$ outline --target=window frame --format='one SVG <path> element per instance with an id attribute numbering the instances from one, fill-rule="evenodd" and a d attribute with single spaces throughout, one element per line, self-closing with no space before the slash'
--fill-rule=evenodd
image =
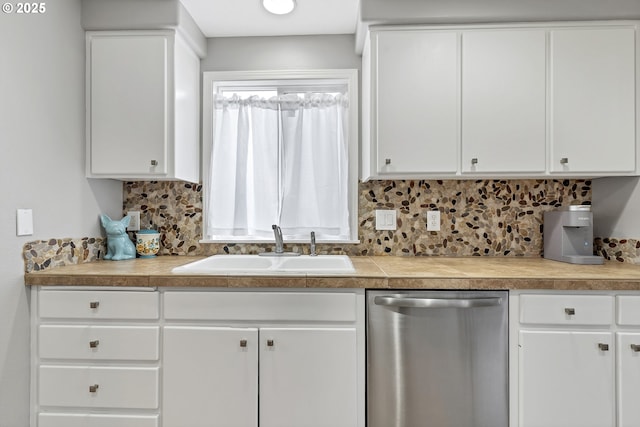
<path id="1" fill-rule="evenodd" d="M 219 87 L 258 84 L 265 81 L 293 81 L 298 80 L 302 81 L 301 85 L 314 80 L 320 81 L 324 84 L 328 81 L 334 81 L 347 86 L 349 103 L 348 166 L 348 202 L 350 235 L 348 240 L 318 239 L 318 243 L 360 244 L 358 237 L 358 193 L 359 159 L 358 155 L 359 139 L 358 69 L 323 69 L 321 70 L 275 70 L 253 71 L 211 71 L 203 72 L 203 93 L 202 106 L 203 118 L 202 145 L 203 197 L 207 194 L 206 187 L 210 171 L 211 143 L 215 127 L 214 118 L 214 96 Z M 203 236 L 199 243 L 272 243 L 273 239 L 238 237 L 207 239 L 206 220 L 208 213 L 206 208 L 207 204 L 203 198 Z M 287 239 L 286 243 L 307 243 L 307 240 Z"/>

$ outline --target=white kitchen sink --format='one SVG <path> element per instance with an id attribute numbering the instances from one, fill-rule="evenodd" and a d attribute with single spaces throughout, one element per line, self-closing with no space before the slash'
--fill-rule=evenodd
<path id="1" fill-rule="evenodd" d="M 355 270 L 348 256 L 344 255 L 321 255 L 315 256 L 303 255 L 295 257 L 248 255 L 215 255 L 207 258 L 174 268 L 171 273 L 182 274 L 197 274 L 204 275 L 208 274 L 257 275 L 304 274 L 336 274 L 353 273 Z"/>

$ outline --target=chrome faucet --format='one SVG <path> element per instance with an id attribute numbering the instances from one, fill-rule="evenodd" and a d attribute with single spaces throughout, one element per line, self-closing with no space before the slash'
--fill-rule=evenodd
<path id="1" fill-rule="evenodd" d="M 276 256 L 289 257 L 298 256 L 301 254 L 297 252 L 285 252 L 283 246 L 283 238 L 281 229 L 278 225 L 274 224 L 272 227 L 274 233 L 275 241 L 275 250 L 272 252 L 262 252 L 257 255 L 264 256 Z"/>
<path id="2" fill-rule="evenodd" d="M 277 254 L 281 254 L 284 252 L 283 245 L 283 240 L 281 228 L 277 225 L 273 223 L 272 228 L 274 232 L 275 242 L 275 251 L 273 251 Z"/>
<path id="3" fill-rule="evenodd" d="M 309 255 L 312 256 L 317 256 L 316 251 L 316 247 L 315 232 L 313 231 L 311 231 L 310 236 L 310 251 Z"/>

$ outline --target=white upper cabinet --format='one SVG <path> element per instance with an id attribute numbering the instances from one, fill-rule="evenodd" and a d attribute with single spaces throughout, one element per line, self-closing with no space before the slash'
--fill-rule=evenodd
<path id="1" fill-rule="evenodd" d="M 544 29 L 532 30 L 507 30 L 465 31 L 462 36 L 462 173 L 504 172 L 515 173 L 545 173 L 545 93 L 546 37 Z"/>
<path id="2" fill-rule="evenodd" d="M 119 31 L 87 32 L 87 176 L 95 178 L 138 179 L 176 179 L 194 182 L 199 182 L 199 58 L 175 31 L 147 31 L 143 32 Z"/>
<path id="3" fill-rule="evenodd" d="M 375 32 L 371 39 L 371 142 L 370 158 L 364 161 L 372 161 L 371 176 L 398 177 L 428 171 L 452 175 L 457 169 L 459 129 L 458 123 L 459 107 L 459 41 L 456 33 L 431 31 L 400 31 Z"/>
<path id="4" fill-rule="evenodd" d="M 363 53 L 362 179 L 400 179 L 494 177 L 547 177 L 556 175 L 582 177 L 639 174 L 636 123 L 636 35 L 639 25 L 634 22 L 601 22 L 444 26 L 372 26 Z"/>
<path id="5" fill-rule="evenodd" d="M 636 170 L 636 137 L 635 132 L 636 118 L 635 101 L 636 95 L 635 80 L 635 29 L 632 25 L 620 28 L 571 28 L 552 30 L 550 34 L 550 148 L 550 172 L 632 172 Z"/>

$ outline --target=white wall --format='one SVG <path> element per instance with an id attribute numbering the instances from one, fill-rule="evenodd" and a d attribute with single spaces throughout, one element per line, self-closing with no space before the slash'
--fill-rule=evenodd
<path id="1" fill-rule="evenodd" d="M 301 69 L 361 69 L 361 57 L 355 53 L 355 39 L 353 35 L 327 35 L 325 36 L 299 36 L 211 38 L 207 39 L 207 55 L 201 63 L 201 71 L 227 71 Z"/>
<path id="2" fill-rule="evenodd" d="M 594 221 L 594 237 L 607 237 L 631 239 L 640 239 L 640 177 L 615 177 L 595 179 L 592 186 L 592 198 Z"/>
<path id="3" fill-rule="evenodd" d="M 27 294 L 23 282 L 22 246 L 28 241 L 53 238 L 95 236 L 102 235 L 97 216 L 102 212 L 118 217 L 122 208 L 122 183 L 114 181 L 87 180 L 84 176 L 84 35 L 80 23 L 80 0 L 57 0 L 46 2 L 46 13 L 39 15 L 0 14 L 0 148 L 0 182 L 2 186 L 0 199 L 0 427 L 27 427 L 29 417 L 29 311 Z M 35 235 L 24 237 L 16 237 L 15 212 L 17 208 L 33 208 Z"/>

